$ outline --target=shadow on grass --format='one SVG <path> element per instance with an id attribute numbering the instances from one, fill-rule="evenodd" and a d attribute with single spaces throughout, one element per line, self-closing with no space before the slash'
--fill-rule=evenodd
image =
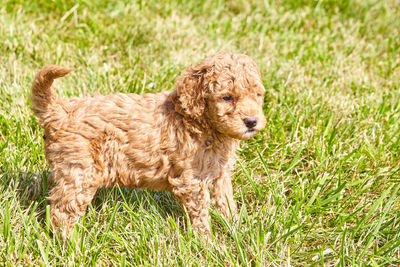
<path id="1" fill-rule="evenodd" d="M 114 187 L 112 188 L 100 188 L 97 192 L 91 203 L 92 207 L 96 210 L 101 210 L 105 202 L 113 201 L 111 203 L 123 202 L 130 206 L 130 209 L 135 212 L 140 210 L 154 211 L 158 212 L 163 219 L 171 216 L 176 217 L 185 216 L 178 200 L 169 192 L 163 192 L 151 191 L 144 189 L 132 189 L 126 188 Z M 17 200 L 22 210 L 26 210 L 32 207 L 32 203 L 38 203 L 36 208 L 37 212 L 37 218 L 39 223 L 44 224 L 46 217 L 46 206 L 50 204 L 46 199 L 48 192 L 52 187 L 51 173 L 46 170 L 38 172 L 10 171 L 2 172 L 0 182 L 3 188 L 12 188 L 16 193 Z"/>

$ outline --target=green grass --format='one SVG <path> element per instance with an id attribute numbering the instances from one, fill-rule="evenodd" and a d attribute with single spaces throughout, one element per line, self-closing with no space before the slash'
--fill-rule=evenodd
<path id="1" fill-rule="evenodd" d="M 0 265 L 170 265 L 223 266 L 340 265 L 397 266 L 400 262 L 400 1 L 352 0 L 210 1 L 119 1 L 3 0 L 0 9 Z M 139 93 L 174 89 L 174 82 L 184 68 L 222 49 L 248 54 L 258 62 L 267 92 L 265 99 L 265 111 L 268 121 L 266 129 L 247 143 L 243 143 L 234 177 L 235 198 L 240 208 L 240 220 L 236 223 L 229 222 L 212 210 L 213 241 L 204 243 L 196 239 L 184 213 L 172 194 L 119 188 L 101 190 L 78 225 L 75 236 L 79 243 L 71 242 L 63 246 L 49 231 L 48 203 L 46 199 L 48 170 L 43 153 L 42 130 L 30 109 L 29 88 L 37 68 L 47 64 L 58 64 L 76 68 L 75 72 L 57 81 L 55 87 L 60 95 L 73 96 L 98 92 L 103 94 L 116 92 Z"/>

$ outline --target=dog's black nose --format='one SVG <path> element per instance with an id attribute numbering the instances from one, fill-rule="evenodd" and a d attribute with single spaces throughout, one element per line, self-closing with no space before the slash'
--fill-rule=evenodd
<path id="1" fill-rule="evenodd" d="M 246 127 L 250 128 L 250 129 L 255 127 L 257 124 L 257 117 L 253 117 L 251 116 L 249 117 L 245 117 L 247 118 L 243 119 L 244 123 L 246 126 Z"/>

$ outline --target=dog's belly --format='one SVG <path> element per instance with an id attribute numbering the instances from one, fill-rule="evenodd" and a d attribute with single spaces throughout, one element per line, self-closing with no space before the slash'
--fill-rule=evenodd
<path id="1" fill-rule="evenodd" d="M 127 173 L 120 173 L 118 179 L 118 183 L 120 186 L 134 188 L 148 188 L 153 190 L 164 191 L 171 191 L 172 187 L 168 181 L 169 165 L 159 157 L 160 159 L 157 163 L 149 165 L 150 164 L 144 164 L 144 162 L 131 161 L 127 162 L 129 170 Z"/>
<path id="2" fill-rule="evenodd" d="M 102 173 L 104 184 L 107 187 L 118 185 L 122 187 L 137 188 L 148 188 L 153 190 L 166 191 L 171 191 L 171 186 L 168 181 L 168 174 L 171 167 L 168 157 L 159 152 L 153 151 L 149 151 L 143 148 L 135 149 L 135 144 L 123 143 L 119 140 L 112 138 L 108 136 L 107 140 L 104 144 L 102 153 L 99 153 L 99 159 L 97 165 L 102 166 Z"/>

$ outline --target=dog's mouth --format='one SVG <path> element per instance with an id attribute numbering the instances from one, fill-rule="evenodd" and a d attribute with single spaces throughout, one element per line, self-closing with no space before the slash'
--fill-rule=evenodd
<path id="1" fill-rule="evenodd" d="M 258 133 L 258 132 L 259 131 L 254 128 L 249 128 L 251 129 L 247 129 L 242 136 L 242 139 L 247 140 L 251 138 Z"/>

